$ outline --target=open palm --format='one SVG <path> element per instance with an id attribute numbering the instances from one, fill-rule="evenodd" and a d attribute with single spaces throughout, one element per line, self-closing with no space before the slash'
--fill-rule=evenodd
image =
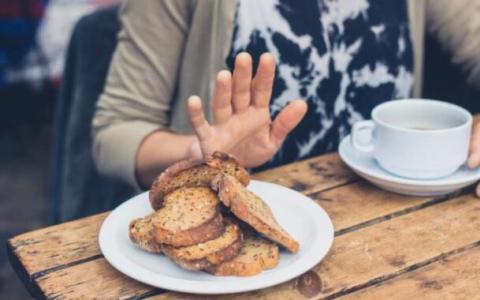
<path id="1" fill-rule="evenodd" d="M 271 96 L 275 71 L 275 61 L 272 55 L 267 53 L 261 56 L 258 68 L 255 76 L 252 80 L 252 60 L 249 54 L 241 53 L 236 58 L 233 76 L 227 71 L 222 71 L 217 75 L 212 103 L 213 123 L 209 124 L 205 118 L 200 99 L 196 96 L 190 97 L 188 103 L 189 117 L 198 139 L 191 149 L 194 156 L 206 156 L 218 150 L 234 155 L 245 167 L 253 167 L 258 166 L 270 160 L 280 147 L 288 133 L 298 124 L 306 113 L 307 107 L 304 101 L 300 100 L 293 101 L 280 112 L 273 122 L 270 117 L 269 103 Z"/>

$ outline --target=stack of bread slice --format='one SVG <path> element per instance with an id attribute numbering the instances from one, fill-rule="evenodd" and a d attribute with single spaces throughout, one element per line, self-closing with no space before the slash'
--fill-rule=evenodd
<path id="1" fill-rule="evenodd" d="M 153 184 L 149 196 L 151 205 L 155 212 L 142 218 L 136 219 L 131 222 L 129 230 L 130 240 L 140 248 L 151 253 L 163 254 L 183 268 L 195 271 L 204 271 L 221 276 L 250 276 L 276 266 L 279 260 L 279 245 L 294 253 L 298 251 L 299 245 L 277 222 L 269 206 L 258 196 L 246 189 L 250 179 L 248 172 L 229 155 L 216 151 L 212 156 L 203 161 L 182 161 L 171 166 L 160 175 Z"/>

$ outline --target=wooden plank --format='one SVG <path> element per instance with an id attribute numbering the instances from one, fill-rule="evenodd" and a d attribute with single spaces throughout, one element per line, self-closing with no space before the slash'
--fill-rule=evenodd
<path id="1" fill-rule="evenodd" d="M 351 294 L 342 299 L 405 299 L 480 299 L 480 247 L 473 248 L 441 260 L 427 266 L 405 274 L 399 277 Z"/>
<path id="2" fill-rule="evenodd" d="M 416 209 L 441 202 L 453 197 L 452 195 L 444 197 L 417 197 L 400 195 L 384 191 L 376 187 L 365 181 L 358 182 L 323 192 L 321 192 L 310 195 L 316 202 L 325 209 L 333 221 L 336 233 L 340 234 L 347 229 L 368 222 L 372 223 L 396 215 L 404 214 Z"/>
<path id="3" fill-rule="evenodd" d="M 254 179 L 266 181 L 282 185 L 294 189 L 303 193 L 308 194 L 335 187 L 344 184 L 357 180 L 358 178 L 341 160 L 337 153 L 332 153 L 282 166 L 258 173 L 253 175 Z"/>
<path id="4" fill-rule="evenodd" d="M 386 279 L 390 275 L 423 263 L 439 259 L 457 249 L 480 241 L 480 215 L 480 202 L 472 194 L 435 205 L 351 232 L 347 233 L 336 238 L 332 250 L 325 260 L 314 268 L 298 278 L 277 286 L 259 291 L 234 295 L 208 296 L 202 299 L 304 299 L 340 296 L 362 287 L 367 287 Z M 202 298 L 200 297 L 174 293 L 168 293 L 148 298 L 161 300 L 172 299 L 191 299 L 187 297 Z"/>
<path id="5" fill-rule="evenodd" d="M 97 240 L 99 229 L 103 221 L 109 213 L 101 214 L 62 224 L 53 226 L 19 235 L 9 240 L 9 248 L 13 257 L 18 259 L 25 270 L 31 277 L 38 273 L 47 270 L 99 255 L 100 252 Z"/>
<path id="6" fill-rule="evenodd" d="M 115 270 L 105 259 L 101 258 L 65 269 L 53 272 L 37 279 L 37 284 L 47 299 L 59 298 L 66 299 L 122 299 L 144 295 L 145 293 L 149 293 L 153 288 L 131 279 Z"/>

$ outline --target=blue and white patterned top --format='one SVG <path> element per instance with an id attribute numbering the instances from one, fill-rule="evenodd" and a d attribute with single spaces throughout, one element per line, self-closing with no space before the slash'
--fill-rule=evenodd
<path id="1" fill-rule="evenodd" d="M 277 68 L 271 105 L 271 109 L 273 118 L 289 101 L 301 98 L 307 101 L 309 110 L 306 116 L 296 129 L 289 135 L 281 149 L 271 161 L 263 167 L 270 167 L 336 150 L 341 139 L 349 133 L 352 124 L 356 121 L 370 117 L 370 112 L 375 105 L 393 99 L 411 97 L 413 85 L 413 49 L 409 27 L 406 1 L 376 0 L 265 0 L 258 1 L 248 0 L 237 0 L 237 8 L 235 16 L 231 52 L 227 60 L 228 67 L 233 68 L 234 56 L 243 51 L 247 51 L 253 56 L 256 68 L 259 56 L 266 51 L 273 53 L 277 60 Z"/>

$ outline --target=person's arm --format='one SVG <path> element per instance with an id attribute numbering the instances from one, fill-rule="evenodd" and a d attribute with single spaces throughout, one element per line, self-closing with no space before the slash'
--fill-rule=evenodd
<path id="1" fill-rule="evenodd" d="M 198 159 L 209 155 L 218 150 L 232 154 L 246 167 L 258 166 L 269 160 L 277 151 L 288 133 L 298 124 L 308 108 L 303 101 L 293 101 L 282 110 L 272 122 L 270 116 L 269 104 L 275 71 L 275 58 L 270 54 L 262 55 L 254 78 L 250 54 L 244 53 L 237 56 L 233 75 L 228 71 L 220 71 L 215 82 L 211 109 L 213 118 L 210 123 L 205 118 L 201 100 L 195 96 L 188 98 L 188 114 L 196 136 L 181 135 L 168 131 L 168 114 L 184 42 L 189 29 L 189 2 L 177 0 L 128 0 L 122 11 L 122 30 L 107 81 L 105 91 L 100 100 L 93 124 L 94 132 L 94 155 L 98 169 L 105 174 L 122 178 L 131 184 L 147 188 L 161 171 L 174 162 L 187 158 Z"/>
<path id="2" fill-rule="evenodd" d="M 187 158 L 198 159 L 202 157 L 201 152 L 199 147 L 195 147 L 196 143 L 196 136 L 192 135 L 181 135 L 166 131 L 156 131 L 147 136 L 139 148 L 136 159 L 136 176 L 140 185 L 143 187 L 149 187 L 160 171 L 164 169 L 173 163 Z"/>
<path id="3" fill-rule="evenodd" d="M 121 8 L 120 17 L 122 28 L 118 38 L 118 44 L 113 56 L 104 91 L 97 105 L 97 109 L 93 122 L 93 153 L 97 168 L 104 175 L 117 177 L 134 186 L 148 187 L 154 173 L 158 173 L 164 167 L 180 159 L 187 158 L 186 145 L 193 140 L 193 136 L 178 136 L 165 130 L 169 124 L 168 116 L 180 66 L 185 42 L 189 30 L 192 7 L 196 2 L 190 0 L 126 0 Z"/>
<path id="4" fill-rule="evenodd" d="M 160 171 L 175 161 L 183 159 L 187 157 L 197 159 L 210 155 L 215 151 L 227 152 L 237 158 L 241 164 L 247 167 L 259 166 L 267 161 L 277 152 L 287 135 L 300 121 L 306 113 L 307 107 L 304 101 L 300 100 L 293 101 L 280 111 L 275 119 L 271 120 L 269 107 L 275 70 L 275 61 L 271 54 L 262 55 L 255 77 L 252 78 L 252 63 L 250 55 L 243 53 L 237 56 L 233 75 L 228 71 L 220 71 L 216 79 L 212 102 L 213 121 L 209 122 L 205 119 L 201 98 L 192 95 L 188 100 L 188 114 L 196 136 L 186 136 L 164 131 L 155 131 L 145 137 L 138 150 L 135 162 L 138 180 L 143 187 L 148 187 Z"/>
<path id="5" fill-rule="evenodd" d="M 137 177 L 143 186 L 148 186 L 163 168 L 167 167 L 172 162 L 187 157 L 197 159 L 210 155 L 215 151 L 227 152 L 237 158 L 241 164 L 247 167 L 254 167 L 262 164 L 269 160 L 278 150 L 289 132 L 300 122 L 306 112 L 307 107 L 304 101 L 293 101 L 283 109 L 272 122 L 269 107 L 275 70 L 275 60 L 271 54 L 265 54 L 261 56 L 256 75 L 252 79 L 252 61 L 250 55 L 243 53 L 237 56 L 233 75 L 228 71 L 219 72 L 216 79 L 211 107 L 213 119 L 210 123 L 205 117 L 201 99 L 196 96 L 191 96 L 188 100 L 188 112 L 196 137 L 184 136 L 166 132 L 157 132 L 148 136 L 140 147 L 136 161 Z"/>

